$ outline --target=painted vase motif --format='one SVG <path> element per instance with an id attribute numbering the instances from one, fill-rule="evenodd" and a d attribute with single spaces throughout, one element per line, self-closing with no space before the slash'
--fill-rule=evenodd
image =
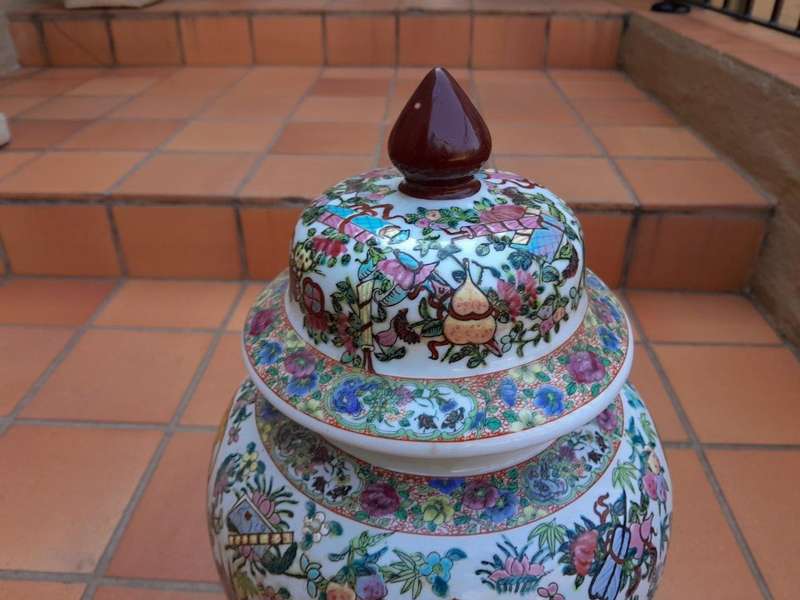
<path id="1" fill-rule="evenodd" d="M 305 209 L 294 231 L 288 271 L 267 285 L 250 310 L 243 331 L 243 354 L 249 377 L 236 392 L 215 443 L 208 485 L 208 519 L 214 557 L 229 600 L 300 599 L 333 600 L 429 599 L 486 600 L 502 596 L 560 600 L 642 600 L 653 597 L 664 566 L 672 514 L 671 481 L 654 423 L 637 392 L 626 382 L 633 359 L 633 338 L 625 310 L 602 281 L 585 268 L 582 232 L 574 213 L 552 191 L 512 173 L 480 169 L 491 147 L 485 123 L 447 71 L 435 69 L 425 78 L 400 116 L 390 139 L 390 156 L 399 169 L 376 170 L 342 181 Z"/>

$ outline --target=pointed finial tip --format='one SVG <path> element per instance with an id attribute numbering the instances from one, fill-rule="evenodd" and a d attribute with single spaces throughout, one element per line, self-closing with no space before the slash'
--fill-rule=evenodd
<path id="1" fill-rule="evenodd" d="M 491 152 L 491 137 L 487 126 L 476 108 L 462 88 L 445 68 L 436 67 L 427 74 L 411 96 L 394 124 L 388 143 L 389 156 L 393 164 L 403 173 L 405 180 L 399 188 L 405 193 L 419 198 L 442 199 L 467 197 L 477 192 L 481 185 L 473 176 L 488 158 Z"/>

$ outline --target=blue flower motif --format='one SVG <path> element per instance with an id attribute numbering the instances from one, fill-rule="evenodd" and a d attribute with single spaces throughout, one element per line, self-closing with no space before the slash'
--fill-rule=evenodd
<path id="1" fill-rule="evenodd" d="M 517 513 L 519 502 L 517 494 L 510 491 L 501 491 L 498 499 L 494 506 L 487 508 L 484 514 L 488 518 L 495 524 L 499 524 L 506 521 Z"/>
<path id="2" fill-rule="evenodd" d="M 594 275 L 590 273 L 587 273 L 586 281 L 590 287 L 596 290 L 606 290 L 607 286 L 598 278 Z"/>
<path id="3" fill-rule="evenodd" d="M 432 552 L 427 555 L 425 564 L 420 569 L 420 574 L 428 579 L 429 583 L 433 584 L 438 579 L 446 583 L 450 578 L 453 561 L 447 557 L 443 557 L 437 552 Z"/>
<path id="4" fill-rule="evenodd" d="M 563 402 L 564 394 L 562 390 L 553 386 L 547 385 L 543 385 L 536 390 L 534 394 L 534 405 L 542 410 L 548 416 L 555 416 L 560 414 L 564 410 Z"/>
<path id="5" fill-rule="evenodd" d="M 623 316 L 615 305 L 607 296 L 600 297 L 600 301 L 609 312 L 612 316 L 616 322 L 620 322 Z"/>
<path id="6" fill-rule="evenodd" d="M 265 422 L 271 422 L 275 420 L 279 417 L 281 413 L 268 401 L 264 400 L 261 404 L 260 417 Z"/>
<path id="7" fill-rule="evenodd" d="M 292 377 L 289 382 L 286 389 L 288 393 L 294 396 L 302 397 L 307 395 L 315 389 L 318 381 L 318 377 L 316 372 L 312 372 L 311 374 L 300 377 Z"/>
<path id="8" fill-rule="evenodd" d="M 507 377 L 503 379 L 498 387 L 498 393 L 503 401 L 508 407 L 512 407 L 515 405 L 517 396 L 517 387 L 513 379 Z"/>
<path id="9" fill-rule="evenodd" d="M 471 428 L 476 430 L 481 428 L 484 424 L 486 419 L 486 411 L 478 411 L 475 416 L 472 424 Z"/>
<path id="10" fill-rule="evenodd" d="M 260 350 L 258 356 L 258 365 L 271 365 L 277 362 L 281 358 L 283 351 L 281 344 L 274 342 L 267 342 Z"/>
<path id="11" fill-rule="evenodd" d="M 598 330 L 598 334 L 602 343 L 604 348 L 609 351 L 617 351 L 619 347 L 620 340 L 612 331 L 605 327 L 600 327 Z"/>
<path id="12" fill-rule="evenodd" d="M 443 493 L 450 495 L 464 485 L 464 478 L 443 478 L 441 479 L 430 479 L 428 482 L 429 485 Z"/>
<path id="13" fill-rule="evenodd" d="M 357 414 L 362 410 L 363 406 L 358 396 L 377 388 L 376 383 L 367 383 L 357 378 L 351 378 L 342 381 L 334 391 L 332 397 L 332 403 L 333 407 L 336 411 L 351 415 Z"/>
<path id="14" fill-rule="evenodd" d="M 457 407 L 457 402 L 451 399 L 449 399 L 442 403 L 439 408 L 443 412 L 449 412 Z"/>

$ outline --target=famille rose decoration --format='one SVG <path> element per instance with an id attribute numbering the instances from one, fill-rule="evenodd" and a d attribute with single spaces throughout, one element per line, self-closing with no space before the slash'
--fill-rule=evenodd
<path id="1" fill-rule="evenodd" d="M 585 268 L 581 226 L 570 208 L 551 191 L 517 174 L 481 168 L 492 150 L 488 129 L 470 100 L 446 70 L 436 68 L 427 75 L 400 114 L 389 139 L 389 156 L 397 169 L 376 170 L 344 180 L 327 191 L 305 210 L 295 228 L 288 271 L 267 285 L 254 304 L 244 326 L 242 347 L 249 378 L 234 395 L 214 448 L 209 480 L 208 519 L 214 556 L 229 600 L 374 600 L 530 598 L 556 600 L 652 599 L 664 566 L 671 528 L 671 485 L 664 454 L 651 417 L 636 390 L 626 382 L 633 360 L 633 337 L 625 310 L 604 283 Z"/>

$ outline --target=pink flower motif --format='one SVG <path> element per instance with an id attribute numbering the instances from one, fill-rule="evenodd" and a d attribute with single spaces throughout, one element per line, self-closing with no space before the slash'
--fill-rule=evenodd
<path id="1" fill-rule="evenodd" d="M 537 589 L 537 593 L 540 597 L 545 598 L 549 600 L 565 600 L 564 594 L 559 593 L 559 587 L 558 583 L 552 582 L 545 587 L 540 587 Z"/>
<path id="2" fill-rule="evenodd" d="M 520 314 L 522 306 L 522 299 L 517 291 L 516 286 L 501 279 L 499 279 L 497 283 L 497 291 L 500 298 L 505 302 L 508 307 L 509 313 L 513 319 L 515 318 Z"/>
<path id="3" fill-rule="evenodd" d="M 618 419 L 614 411 L 611 408 L 607 408 L 601 412 L 596 419 L 596 421 L 600 428 L 607 432 L 611 432 L 616 428 Z"/>
<path id="4" fill-rule="evenodd" d="M 486 223 L 498 222 L 502 221 L 518 219 L 524 215 L 526 210 L 525 207 L 511 204 L 507 204 L 503 205 L 498 205 L 491 208 L 480 213 L 480 218 L 481 222 Z"/>
<path id="5" fill-rule="evenodd" d="M 267 496 L 259 492 L 255 492 L 252 497 L 252 502 L 261 513 L 268 521 L 270 523 L 277 526 L 281 520 L 280 516 L 275 511 L 275 504 L 269 500 Z"/>
<path id="6" fill-rule="evenodd" d="M 275 311 L 268 309 L 259 311 L 255 314 L 251 322 L 249 333 L 251 335 L 259 335 L 271 325 L 275 320 L 276 316 Z"/>
<path id="7" fill-rule="evenodd" d="M 567 369 L 570 375 L 579 383 L 590 383 L 601 380 L 605 375 L 605 367 L 595 353 L 590 351 L 578 351 L 571 355 L 568 362 Z"/>
<path id="8" fill-rule="evenodd" d="M 291 354 L 286 357 L 284 365 L 287 372 L 297 377 L 306 377 L 315 371 L 316 367 L 316 361 L 314 356 L 309 350 L 300 350 Z"/>
<path id="9" fill-rule="evenodd" d="M 550 331 L 554 327 L 554 322 L 552 318 L 548 318 L 541 322 L 539 328 L 541 334 L 544 335 Z"/>
<path id="10" fill-rule="evenodd" d="M 397 259 L 386 259 L 378 262 L 378 269 L 388 276 L 398 285 L 405 290 L 410 290 L 424 282 L 436 268 L 436 263 L 422 264 L 416 270 L 404 265 Z"/>
<path id="11" fill-rule="evenodd" d="M 642 558 L 645 547 L 649 542 L 653 532 L 652 526 L 653 518 L 652 514 L 641 523 L 634 523 L 630 528 L 631 537 L 630 548 L 635 549 L 635 557 L 637 560 Z"/>
<path id="12" fill-rule="evenodd" d="M 535 563 L 531 563 L 527 556 L 520 559 L 509 557 L 506 560 L 502 569 L 497 569 L 489 575 L 488 579 L 495 582 L 511 577 L 518 577 L 525 576 L 540 577 L 545 574 L 545 569 L 543 565 Z"/>
<path id="13" fill-rule="evenodd" d="M 666 502 L 668 491 L 668 486 L 666 480 L 663 475 L 649 472 L 642 479 L 645 491 L 651 499 Z"/>
<path id="14" fill-rule="evenodd" d="M 316 251 L 323 253 L 330 257 L 338 257 L 345 250 L 346 246 L 343 242 L 319 236 L 315 236 L 312 241 L 313 246 Z"/>
<path id="15" fill-rule="evenodd" d="M 373 517 L 379 517 L 388 515 L 394 513 L 400 505 L 400 497 L 392 486 L 386 483 L 379 483 L 369 484 L 362 492 L 360 498 L 361 505 L 368 514 Z"/>
<path id="16" fill-rule="evenodd" d="M 466 485 L 463 495 L 463 505 L 472 510 L 481 510 L 495 506 L 500 496 L 498 490 L 487 482 L 473 481 Z"/>
<path id="17" fill-rule="evenodd" d="M 537 283 L 536 278 L 527 271 L 518 270 L 516 275 L 518 284 L 523 286 L 524 290 L 529 296 L 532 301 L 537 297 Z"/>
<path id="18" fill-rule="evenodd" d="M 584 532 L 574 540 L 571 546 L 571 552 L 573 564 L 577 574 L 583 576 L 587 575 L 594 561 L 595 553 L 597 547 L 599 534 L 596 530 L 590 530 Z"/>

